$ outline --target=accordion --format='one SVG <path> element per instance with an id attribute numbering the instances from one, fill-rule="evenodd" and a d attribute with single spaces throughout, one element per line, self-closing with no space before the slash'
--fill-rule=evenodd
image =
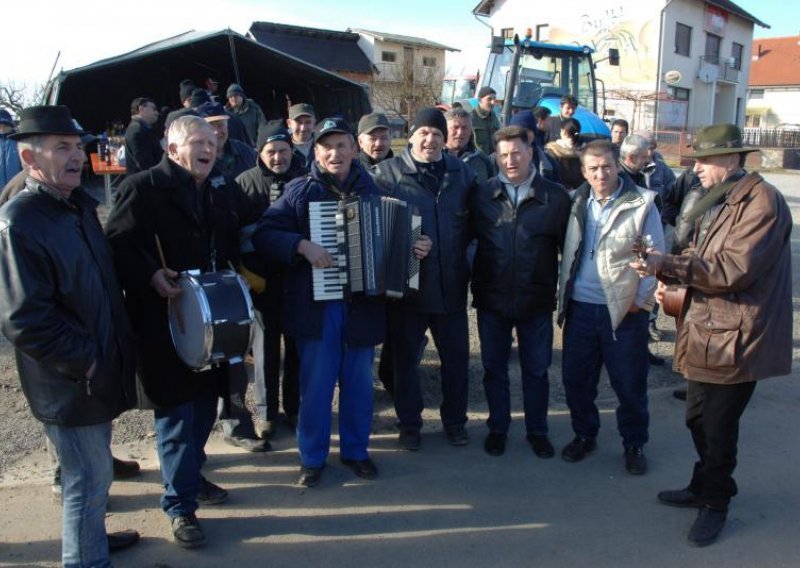
<path id="1" fill-rule="evenodd" d="M 402 298 L 412 290 L 419 290 L 419 261 L 413 253 L 412 246 L 421 234 L 421 216 L 404 201 L 384 196 L 353 196 L 337 201 L 309 202 L 310 241 L 325 247 L 333 258 L 333 266 L 329 268 L 312 268 L 314 301 L 343 299 L 353 294 Z"/>

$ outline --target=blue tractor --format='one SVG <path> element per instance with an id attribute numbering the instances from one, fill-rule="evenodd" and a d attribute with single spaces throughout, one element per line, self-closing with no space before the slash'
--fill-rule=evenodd
<path id="1" fill-rule="evenodd" d="M 586 139 L 611 137 L 608 126 L 598 115 L 597 80 L 594 73 L 593 48 L 586 46 L 562 45 L 533 41 L 529 33 L 521 41 L 517 35 L 512 39 L 493 38 L 492 45 L 481 86 L 491 86 L 497 93 L 497 100 L 503 104 L 500 114 L 500 123 L 506 125 L 515 111 L 540 106 L 548 108 L 555 117 L 560 114 L 560 98 L 569 93 L 577 98 L 579 105 L 573 117 L 581 123 L 581 134 Z M 608 59 L 611 65 L 619 65 L 619 55 L 617 49 L 610 49 Z M 478 102 L 474 99 L 469 102 L 474 105 Z M 507 93 L 514 93 L 510 98 Z"/>

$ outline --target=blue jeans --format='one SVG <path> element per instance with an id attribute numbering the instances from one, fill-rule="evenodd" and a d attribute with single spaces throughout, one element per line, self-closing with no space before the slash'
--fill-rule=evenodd
<path id="1" fill-rule="evenodd" d="M 202 395 L 193 401 L 154 411 L 158 454 L 165 491 L 161 499 L 161 507 L 170 518 L 196 512 L 198 507 L 197 498 L 201 482 L 201 469 L 207 459 L 204 449 L 217 415 L 217 395 L 211 392 Z"/>
<path id="2" fill-rule="evenodd" d="M 104 522 L 109 489 L 113 479 L 113 467 L 110 447 L 111 437 L 111 421 L 95 425 L 72 427 L 44 424 L 45 433 L 55 448 L 61 467 L 63 517 L 62 538 L 62 563 L 65 568 L 80 567 L 104 567 L 111 566 Z"/>
<path id="3" fill-rule="evenodd" d="M 478 328 L 481 347 L 481 357 L 484 370 L 484 387 L 489 408 L 488 428 L 492 432 L 507 433 L 511 422 L 511 414 L 508 364 L 511 352 L 512 329 L 516 327 L 518 339 L 518 352 L 520 360 L 526 432 L 530 435 L 548 435 L 547 415 L 549 399 L 549 381 L 547 371 L 552 359 L 553 330 L 551 313 L 547 312 L 523 319 L 509 319 L 489 310 L 479 309 L 477 313 Z"/>
<path id="4" fill-rule="evenodd" d="M 297 338 L 296 342 L 300 360 L 300 404 L 297 431 L 298 446 L 302 466 L 318 468 L 324 466 L 329 452 L 330 444 L 333 394 L 338 380 L 339 386 L 339 419 L 340 455 L 342 459 L 366 460 L 373 413 L 373 378 L 372 365 L 374 357 L 374 348 L 348 348 L 345 344 L 346 307 L 343 301 L 327 302 L 325 307 L 322 337 L 318 339 Z"/>
<path id="5" fill-rule="evenodd" d="M 421 415 L 424 405 L 418 371 L 420 358 L 419 354 L 426 329 L 430 328 L 441 363 L 441 375 L 443 400 L 440 409 L 441 418 L 445 427 L 463 426 L 467 421 L 469 346 L 467 313 L 466 308 L 450 314 L 436 314 L 418 313 L 399 303 L 390 306 L 388 323 L 390 327 L 394 361 L 394 399 L 399 429 L 419 430 L 422 426 Z"/>
<path id="6" fill-rule="evenodd" d="M 562 367 L 564 388 L 571 416 L 572 428 L 576 435 L 593 438 L 597 435 L 600 425 L 599 413 L 595 403 L 601 367 L 605 364 L 611 384 L 619 402 L 616 412 L 617 423 L 624 447 L 640 447 L 647 443 L 649 422 L 647 391 L 647 379 L 649 368 L 647 345 L 648 312 L 644 310 L 627 314 L 616 330 L 612 330 L 609 311 L 606 305 L 570 301 L 567 311 L 563 337 Z"/>

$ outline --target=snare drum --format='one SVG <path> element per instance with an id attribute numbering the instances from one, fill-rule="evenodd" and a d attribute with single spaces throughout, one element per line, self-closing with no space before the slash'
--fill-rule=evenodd
<path id="1" fill-rule="evenodd" d="M 217 272 L 200 274 L 190 271 L 181 273 L 176 285 L 182 289 L 182 293 L 169 301 L 169 327 L 178 356 L 186 365 L 195 370 L 204 370 L 213 365 L 225 362 L 241 363 L 250 346 L 252 329 L 254 322 L 254 311 L 249 292 L 242 278 L 231 269 Z"/>

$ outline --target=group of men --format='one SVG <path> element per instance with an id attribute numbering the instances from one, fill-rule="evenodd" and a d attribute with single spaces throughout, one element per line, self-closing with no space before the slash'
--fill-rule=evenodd
<path id="1" fill-rule="evenodd" d="M 711 544 L 719 533 L 736 486 L 733 480 L 739 419 L 759 378 L 789 373 L 791 361 L 790 215 L 781 194 L 760 177 L 741 170 L 741 133 L 734 125 L 709 127 L 697 134 L 695 170 L 708 193 L 687 215 L 698 225 L 694 246 L 681 254 L 667 255 L 656 194 L 621 172 L 615 146 L 609 141 L 590 141 L 580 152 L 584 183 L 572 196 L 537 169 L 530 131 L 522 126 L 499 127 L 491 135 L 493 162 L 476 147 L 481 129 L 467 111 L 423 108 L 410 124 L 407 148 L 393 156 L 388 120 L 380 113 L 363 116 L 356 131 L 340 116 L 318 119 L 311 104 L 291 106 L 287 126 L 277 122 L 259 124 L 253 144 L 232 145 L 227 126 L 232 114 L 208 100 L 169 121 L 161 156 L 124 180 L 103 234 L 92 199 L 79 187 L 85 156 L 80 134 L 66 107 L 34 107 L 24 110 L 15 137 L 28 177 L 25 190 L 0 210 L 2 331 L 15 346 L 20 377 L 32 409 L 55 447 L 62 467 L 64 565 L 108 565 L 108 545 L 103 518 L 111 476 L 110 421 L 135 404 L 154 408 L 157 447 L 165 490 L 161 500 L 177 544 L 192 549 L 207 540 L 196 514 L 197 506 L 223 503 L 228 492 L 203 476 L 204 449 L 222 402 L 224 419 L 250 422 L 243 401 L 247 381 L 241 364 L 223 364 L 198 372 L 181 363 L 170 337 L 167 302 L 182 292 L 176 281 L 185 270 L 236 266 L 250 284 L 259 323 L 253 349 L 259 411 L 256 432 L 266 439 L 276 427 L 280 389 L 284 410 L 296 431 L 300 460 L 299 484 L 310 488 L 321 481 L 330 449 L 333 393 L 339 387 L 340 462 L 361 478 L 374 479 L 379 472 L 368 451 L 373 408 L 372 366 L 376 345 L 383 343 L 402 449 L 421 450 L 424 403 L 418 370 L 427 331 L 431 333 L 441 364 L 441 419 L 446 440 L 454 446 L 468 445 L 467 415 L 469 348 L 467 305 L 469 281 L 477 314 L 489 415 L 484 447 L 491 456 L 504 454 L 511 422 L 509 361 L 514 330 L 519 344 L 526 439 L 538 458 L 554 457 L 547 421 L 554 310 L 563 329 L 563 380 L 575 438 L 560 451 L 564 461 L 579 462 L 596 449 L 600 421 L 595 399 L 603 365 L 619 400 L 616 416 L 628 473 L 645 474 L 649 423 L 647 399 L 648 323 L 658 280 L 689 286 L 677 341 L 676 367 L 690 380 L 687 420 L 699 458 L 687 489 L 659 493 L 662 503 L 701 509 L 688 537 L 695 545 Z M 422 235 L 410 246 L 421 267 L 419 291 L 400 300 L 358 296 L 343 300 L 314 301 L 312 271 L 333 266 L 332 254 L 311 238 L 309 203 L 384 194 L 403 200 L 421 213 Z M 139 141 L 154 121 L 150 99 L 136 99 L 131 108 Z M 237 433 L 235 424 L 224 431 L 230 442 L 254 451 L 269 449 L 267 441 Z M 248 101 L 237 84 L 227 91 L 233 109 Z M 278 387 L 281 338 L 285 350 L 284 387 Z M 473 265 L 468 264 L 467 248 L 477 240 Z"/>

